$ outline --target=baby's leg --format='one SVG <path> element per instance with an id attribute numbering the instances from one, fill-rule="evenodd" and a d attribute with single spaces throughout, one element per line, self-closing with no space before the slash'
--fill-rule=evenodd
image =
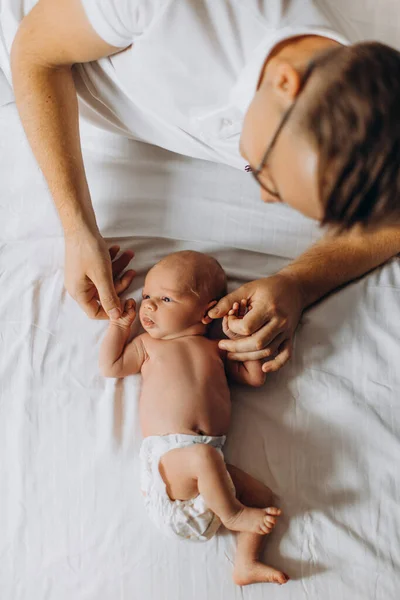
<path id="1" fill-rule="evenodd" d="M 261 535 L 269 533 L 274 524 L 274 515 L 278 515 L 280 511 L 275 508 L 250 508 L 241 503 L 235 496 L 230 484 L 225 463 L 221 455 L 214 447 L 204 444 L 197 444 L 184 448 L 175 449 L 168 452 L 161 458 L 159 467 L 160 473 L 166 484 L 168 493 L 171 499 L 179 499 L 183 500 L 195 497 L 199 492 L 203 497 L 206 504 L 221 520 L 226 527 L 232 530 L 252 532 Z"/>
<path id="2" fill-rule="evenodd" d="M 261 582 L 274 582 L 279 584 L 283 584 L 290 580 L 288 576 L 272 567 L 266 565 L 259 560 L 259 557 L 265 537 L 253 533 L 241 532 L 238 536 L 238 542 L 233 577 L 236 584 L 240 585 L 244 585 Z M 261 507 L 273 504 L 273 494 L 269 488 L 240 469 L 231 465 L 226 466 L 234 482 L 238 497 L 244 504 L 252 506 Z"/>

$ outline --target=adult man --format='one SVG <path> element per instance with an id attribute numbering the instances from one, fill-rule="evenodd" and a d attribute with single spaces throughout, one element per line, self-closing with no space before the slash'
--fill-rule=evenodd
<path id="1" fill-rule="evenodd" d="M 183 154 L 227 163 L 242 168 L 249 163 L 259 183 L 263 201 L 283 201 L 314 218 L 352 230 L 334 238 L 326 238 L 273 277 L 246 284 L 221 301 L 209 314 L 214 318 L 224 315 L 235 301 L 246 297 L 253 308 L 242 321 L 232 321 L 232 330 L 246 337 L 221 343 L 239 360 L 275 357 L 262 367 L 267 372 L 279 369 L 290 356 L 293 335 L 303 309 L 340 286 L 369 271 L 400 251 L 400 229 L 393 226 L 400 213 L 399 144 L 400 54 L 380 44 L 350 45 L 312 2 L 272 0 L 267 2 L 222 0 L 40 0 L 23 20 L 13 41 L 11 57 L 14 90 L 20 115 L 30 142 L 50 188 L 66 234 L 66 288 L 92 318 L 102 318 L 119 308 L 118 294 L 129 286 L 134 272 L 128 271 L 114 289 L 109 251 L 98 230 L 83 167 L 79 141 L 77 89 L 88 115 L 104 126 Z M 132 258 L 126 252 L 113 268 L 117 276 Z M 352 226 L 359 224 L 376 227 L 363 231 Z M 22 0 L 1 0 L 13 6 Z"/>

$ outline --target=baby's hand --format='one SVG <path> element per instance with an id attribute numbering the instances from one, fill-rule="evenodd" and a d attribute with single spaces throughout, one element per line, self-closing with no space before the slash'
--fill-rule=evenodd
<path id="1" fill-rule="evenodd" d="M 136 317 L 136 303 L 134 299 L 129 299 L 125 301 L 122 313 L 120 317 L 116 319 L 110 318 L 110 323 L 117 325 L 125 329 L 130 329 Z"/>
<path id="2" fill-rule="evenodd" d="M 223 317 L 222 326 L 223 332 L 229 339 L 234 340 L 245 337 L 235 333 L 230 330 L 229 325 L 232 319 L 242 319 L 246 314 L 248 312 L 247 301 L 246 299 L 242 299 L 240 303 L 236 302 L 233 305 L 228 314 Z"/>

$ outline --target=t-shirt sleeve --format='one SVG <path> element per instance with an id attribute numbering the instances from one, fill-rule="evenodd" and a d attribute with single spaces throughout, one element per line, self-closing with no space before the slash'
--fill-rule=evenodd
<path id="1" fill-rule="evenodd" d="M 105 42 L 118 48 L 124 48 L 132 44 L 135 38 L 141 35 L 150 23 L 156 11 L 156 6 L 160 3 L 156 0 L 81 0 L 82 4 L 90 23 L 95 31 Z"/>

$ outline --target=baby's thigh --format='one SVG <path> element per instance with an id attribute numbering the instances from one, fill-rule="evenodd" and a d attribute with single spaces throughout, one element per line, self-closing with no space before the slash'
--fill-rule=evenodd
<path id="1" fill-rule="evenodd" d="M 194 463 L 195 455 L 195 446 L 174 449 L 169 451 L 160 458 L 159 467 L 160 474 L 166 485 L 167 492 L 171 500 L 187 500 L 195 497 L 199 494 L 197 482 L 197 478 L 195 475 Z"/>

